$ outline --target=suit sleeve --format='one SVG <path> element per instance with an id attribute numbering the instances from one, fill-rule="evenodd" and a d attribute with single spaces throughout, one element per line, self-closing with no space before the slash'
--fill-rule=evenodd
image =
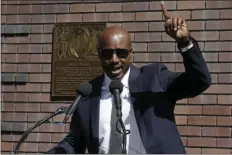
<path id="1" fill-rule="evenodd" d="M 185 72 L 182 73 L 169 71 L 163 64 L 159 65 L 158 70 L 158 74 L 160 83 L 164 90 L 165 91 L 175 100 L 179 100 L 185 98 L 189 98 L 194 97 L 198 95 L 207 89 L 211 84 L 211 77 L 205 61 L 202 55 L 199 47 L 198 44 L 195 39 L 191 38 L 193 43 L 193 47 L 184 52 L 181 53 L 182 56 L 185 69 Z M 181 49 L 178 46 L 179 50 Z"/>
<path id="2" fill-rule="evenodd" d="M 48 154 L 84 154 L 85 152 L 84 138 L 83 134 L 84 135 L 81 128 L 81 123 L 78 113 L 77 115 L 77 110 L 76 110 L 73 115 L 71 121 L 70 126 L 70 130 L 68 135 L 57 145 L 53 148 L 47 152 L 45 153 Z"/>

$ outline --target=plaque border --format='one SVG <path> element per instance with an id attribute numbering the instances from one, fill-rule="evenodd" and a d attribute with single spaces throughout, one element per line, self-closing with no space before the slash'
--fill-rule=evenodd
<path id="1" fill-rule="evenodd" d="M 51 66 L 51 80 L 50 85 L 51 83 L 50 92 L 50 97 L 51 101 L 73 101 L 75 98 L 75 94 L 74 96 L 66 95 L 57 95 L 53 92 L 55 92 L 54 87 L 55 83 L 54 76 L 54 70 L 53 72 L 54 66 L 54 53 L 53 55 L 54 47 L 54 42 L 55 38 L 54 31 L 55 27 L 61 25 L 71 25 L 75 24 L 80 25 L 95 25 L 104 24 L 106 28 L 107 26 L 107 22 L 64 22 L 60 23 L 55 23 L 52 30 L 52 47 L 51 51 L 52 49 Z"/>

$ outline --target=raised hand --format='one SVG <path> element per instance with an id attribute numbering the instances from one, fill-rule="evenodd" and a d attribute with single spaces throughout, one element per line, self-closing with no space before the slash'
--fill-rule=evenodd
<path id="1" fill-rule="evenodd" d="M 161 3 L 161 7 L 164 17 L 165 22 L 164 24 L 165 30 L 167 34 L 178 42 L 181 43 L 185 42 L 188 38 L 190 34 L 188 29 L 187 26 L 186 21 L 179 17 L 173 17 L 169 16 L 167 10 L 164 5 L 164 4 L 163 0 Z"/>

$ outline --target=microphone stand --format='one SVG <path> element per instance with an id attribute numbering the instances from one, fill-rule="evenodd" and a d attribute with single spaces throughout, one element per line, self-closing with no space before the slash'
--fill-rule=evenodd
<path id="1" fill-rule="evenodd" d="M 126 129 L 122 120 L 122 118 L 121 105 L 117 105 L 119 106 L 116 106 L 117 111 L 117 115 L 118 119 L 116 124 L 116 128 L 119 133 L 123 135 L 122 145 L 123 144 L 122 150 L 122 154 L 127 154 L 126 147 L 126 143 L 127 139 L 126 135 L 130 133 L 130 130 L 126 130 Z M 122 131 L 121 133 L 120 128 L 118 128 L 118 124 L 119 122 L 122 129 Z"/>
<path id="2" fill-rule="evenodd" d="M 42 124 L 46 122 L 51 118 L 52 118 L 57 115 L 60 114 L 65 113 L 68 109 L 68 107 L 62 107 L 60 108 L 59 108 L 54 112 L 50 115 L 43 119 L 38 121 L 30 128 L 24 133 L 19 141 L 16 146 L 14 150 L 14 154 L 18 154 L 20 145 L 21 145 L 24 140 L 26 139 L 30 132 Z"/>

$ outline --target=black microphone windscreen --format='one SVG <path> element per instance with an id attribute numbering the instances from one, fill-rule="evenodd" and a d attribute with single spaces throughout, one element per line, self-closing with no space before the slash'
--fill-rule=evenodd
<path id="1" fill-rule="evenodd" d="M 76 92 L 84 97 L 85 97 L 89 96 L 92 91 L 92 85 L 90 83 L 86 82 L 82 82 L 79 87 L 76 91 Z"/>
<path id="2" fill-rule="evenodd" d="M 111 82 L 109 88 L 110 91 L 113 95 L 113 90 L 118 89 L 120 92 L 121 93 L 123 89 L 123 85 L 120 80 L 115 80 Z"/>

